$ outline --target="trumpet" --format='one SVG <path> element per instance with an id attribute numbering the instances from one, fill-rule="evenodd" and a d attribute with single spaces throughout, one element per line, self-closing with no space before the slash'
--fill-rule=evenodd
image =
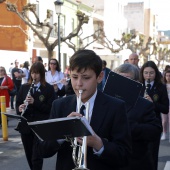
<path id="1" fill-rule="evenodd" d="M 147 95 L 148 97 L 148 90 L 150 87 L 150 78 L 149 80 L 148 78 L 147 83 L 144 94 L 144 99 Z"/>
<path id="2" fill-rule="evenodd" d="M 31 96 L 31 90 L 32 90 L 35 83 L 35 80 L 33 80 L 31 85 L 26 96 L 26 98 L 29 96 Z M 28 106 L 28 102 L 25 100 L 27 99 L 24 100 L 25 107 L 26 108 L 22 109 L 21 117 L 22 115 L 22 118 Z"/>
<path id="3" fill-rule="evenodd" d="M 71 142 L 71 147 L 73 148 L 72 157 L 74 163 L 76 167 L 72 170 L 90 170 L 87 167 L 87 137 L 85 136 L 83 137 L 82 146 L 77 144 L 77 139 L 75 138 L 69 139 L 69 142 Z M 80 114 L 80 109 L 82 104 L 81 100 L 81 96 L 83 92 L 83 90 L 79 90 L 78 105 L 78 111 Z M 86 107 L 86 118 L 89 122 L 89 102 L 87 102 Z M 76 151 L 78 148 L 78 156 L 76 156 Z M 68 139 L 67 140 L 68 142 Z"/>

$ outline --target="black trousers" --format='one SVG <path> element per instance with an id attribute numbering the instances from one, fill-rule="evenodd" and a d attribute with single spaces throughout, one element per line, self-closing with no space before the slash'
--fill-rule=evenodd
<path id="1" fill-rule="evenodd" d="M 43 163 L 43 159 L 39 152 L 38 153 L 37 144 L 36 146 L 38 139 L 32 131 L 31 133 L 27 134 L 21 134 L 21 138 L 24 148 L 27 160 L 28 163 L 31 170 L 42 170 Z"/>
<path id="2" fill-rule="evenodd" d="M 154 164 L 154 170 L 157 170 L 158 168 L 158 163 L 159 149 L 160 144 L 161 132 L 160 135 L 158 139 L 157 139 L 153 142 L 149 144 L 149 149 L 152 155 L 153 160 Z"/>

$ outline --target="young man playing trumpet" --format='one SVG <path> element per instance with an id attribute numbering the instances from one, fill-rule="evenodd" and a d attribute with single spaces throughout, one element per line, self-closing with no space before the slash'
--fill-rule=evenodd
<path id="1" fill-rule="evenodd" d="M 82 114 L 78 113 L 79 97 L 79 91 L 82 90 L 81 99 L 82 105 L 86 105 L 88 101 L 90 106 L 89 109 L 89 121 L 90 125 L 94 131 L 94 135 L 87 137 L 87 168 L 91 170 L 105 170 L 103 169 L 112 170 L 119 170 L 121 166 L 127 165 L 131 149 L 129 128 L 126 113 L 125 107 L 125 103 L 118 99 L 109 96 L 97 90 L 97 85 L 101 82 L 103 77 L 102 66 L 102 61 L 98 55 L 94 52 L 90 50 L 80 50 L 73 55 L 70 60 L 71 81 L 75 94 L 64 98 L 55 100 L 52 106 L 50 118 L 54 118 L 82 116 Z M 41 154 L 45 157 L 51 156 L 57 152 L 58 152 L 56 166 L 56 170 L 72 170 L 75 166 L 72 159 L 72 149 L 69 142 L 63 141 L 64 142 L 59 141 L 47 142 L 49 141 L 40 142 L 39 147 Z M 77 137 L 77 142 L 81 144 L 83 139 Z"/>
<path id="2" fill-rule="evenodd" d="M 41 62 L 37 62 L 32 65 L 32 66 L 30 70 L 30 78 L 28 83 L 22 85 L 19 91 L 16 101 L 16 110 L 18 115 L 21 115 L 26 118 L 28 122 L 42 120 L 48 119 L 49 117 L 49 110 L 51 109 L 52 103 L 55 98 L 54 93 L 54 89 L 52 85 L 48 84 L 45 80 L 45 72 L 43 64 Z M 21 137 L 25 152 L 27 160 L 27 161 L 31 170 L 41 170 L 42 168 L 43 163 L 43 159 L 41 155 L 37 152 L 36 145 L 36 141 L 38 140 L 36 136 L 31 130 L 26 123 L 26 122 L 21 121 L 18 125 L 17 130 L 21 133 Z"/>

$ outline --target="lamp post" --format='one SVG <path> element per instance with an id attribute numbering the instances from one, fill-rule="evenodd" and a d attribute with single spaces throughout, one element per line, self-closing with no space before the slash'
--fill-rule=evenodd
<path id="1" fill-rule="evenodd" d="M 56 14 L 58 15 L 58 60 L 60 65 L 61 65 L 61 61 L 60 46 L 60 20 L 61 10 L 61 6 L 62 6 L 64 2 L 61 0 L 58 0 L 54 1 L 54 2 Z"/>

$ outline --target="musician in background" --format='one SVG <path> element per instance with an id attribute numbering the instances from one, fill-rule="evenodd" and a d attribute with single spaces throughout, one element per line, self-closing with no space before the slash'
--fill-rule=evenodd
<path id="1" fill-rule="evenodd" d="M 139 97 L 135 105 L 127 114 L 131 130 L 132 142 L 132 155 L 128 158 L 130 158 L 130 162 L 128 166 L 122 169 L 123 170 L 154 170 L 154 166 L 153 157 L 150 151 L 148 148 L 149 143 L 154 141 L 155 139 L 159 138 L 161 131 L 161 127 L 158 118 L 156 118 L 156 115 L 154 111 L 154 104 L 145 99 L 140 96 Z M 123 76 L 131 79 L 137 81 L 139 81 L 139 72 L 138 68 L 134 65 L 130 64 L 122 64 L 114 70 L 117 73 Z"/>
<path id="2" fill-rule="evenodd" d="M 98 90 L 104 91 L 103 90 L 104 86 L 107 79 L 107 77 L 109 73 L 111 70 L 110 69 L 105 66 L 107 66 L 107 62 L 104 60 L 102 60 L 102 67 L 103 73 L 103 77 L 102 81 L 98 84 Z"/>
<path id="3" fill-rule="evenodd" d="M 58 62 L 56 59 L 53 58 L 49 60 L 49 72 L 48 70 L 45 74 L 45 78 L 48 83 L 52 85 L 53 85 L 55 92 L 55 97 L 57 100 L 58 96 L 63 96 L 63 93 L 61 89 L 62 89 L 63 85 L 61 82 L 61 81 L 64 77 L 64 73 L 62 73 Z"/>
<path id="4" fill-rule="evenodd" d="M 151 87 L 147 90 L 148 96 L 147 94 L 146 99 L 153 103 L 154 107 L 154 110 L 156 114 L 156 116 L 159 120 L 159 121 L 162 128 L 161 113 L 166 114 L 168 114 L 169 110 L 169 101 L 167 91 L 165 84 L 162 83 L 161 79 L 161 75 L 156 65 L 153 61 L 148 61 L 142 65 L 140 72 L 140 81 L 143 85 L 143 89 L 141 91 L 141 95 L 144 96 L 145 88 L 146 88 L 148 79 L 150 80 L 150 85 Z M 155 166 L 155 170 L 157 170 L 158 160 L 159 146 L 160 142 L 160 138 L 161 134 L 160 134 L 159 138 L 152 143 L 150 145 L 150 150 L 152 151 L 154 159 Z"/>
<path id="5" fill-rule="evenodd" d="M 18 96 L 16 100 L 16 104 L 17 114 L 19 115 L 23 114 L 23 115 L 27 120 L 29 122 L 48 119 L 49 117 L 49 110 L 51 109 L 52 103 L 55 98 L 54 94 L 54 90 L 53 86 L 52 86 L 45 81 L 45 73 L 44 66 L 41 62 L 37 62 L 32 65 L 32 66 L 30 70 L 30 78 L 28 83 L 22 85 L 19 91 Z M 29 166 L 31 170 L 41 170 L 42 168 L 43 162 L 43 158 L 38 154 L 36 146 L 37 137 L 36 136 L 30 129 L 24 121 L 23 120 L 18 124 L 17 129 L 21 134 L 21 138 L 24 148 L 26 156 Z M 27 109 L 24 111 L 25 107 Z M 28 95 L 29 93 L 30 91 L 30 95 Z"/>
<path id="6" fill-rule="evenodd" d="M 88 101 L 90 105 L 89 112 L 89 118 L 91 127 L 94 131 L 94 136 L 87 136 L 87 167 L 91 170 L 105 170 L 103 169 L 112 170 L 119 170 L 121 166 L 127 165 L 131 149 L 130 140 L 130 135 L 126 112 L 125 105 L 124 101 L 114 98 L 103 93 L 99 90 L 97 90 L 97 84 L 101 82 L 103 77 L 102 66 L 102 61 L 98 55 L 94 51 L 90 50 L 79 50 L 71 57 L 70 62 L 70 72 L 71 82 L 74 90 L 76 94 L 65 97 L 54 101 L 52 106 L 50 118 L 71 117 L 82 116 L 85 112 L 83 109 L 81 114 L 77 112 L 79 107 L 78 102 L 79 90 L 84 90 L 81 96 L 82 105 L 86 105 Z M 61 144 L 59 141 L 47 142 L 49 141 L 40 142 L 39 145 L 40 153 L 46 157 L 55 153 L 58 152 L 56 166 L 56 170 L 70 170 L 75 168 L 72 158 L 72 147 L 70 146 L 70 142 L 66 142 L 65 139 Z M 82 138 L 78 138 L 77 140 L 80 145 L 82 144 Z"/>

